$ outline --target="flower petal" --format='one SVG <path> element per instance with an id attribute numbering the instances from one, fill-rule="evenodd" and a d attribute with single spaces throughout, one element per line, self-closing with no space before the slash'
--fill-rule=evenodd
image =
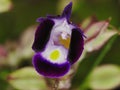
<path id="1" fill-rule="evenodd" d="M 68 59 L 72 65 L 74 63 L 77 61 L 81 55 L 84 48 L 83 49 L 84 42 L 83 37 L 84 37 L 80 30 L 81 29 L 76 28 L 72 30 L 72 34 L 71 38 L 70 47 L 68 55 Z"/>
<path id="2" fill-rule="evenodd" d="M 46 77 L 53 78 L 58 78 L 65 75 L 69 70 L 70 68 L 70 64 L 71 63 L 67 62 L 60 64 L 52 63 L 47 60 L 46 59 L 42 57 L 40 53 L 36 53 L 33 58 L 33 64 L 37 72 L 42 75 Z"/>
<path id="3" fill-rule="evenodd" d="M 51 30 L 54 24 L 54 23 L 55 22 L 50 19 L 46 19 L 42 21 L 40 25 L 39 25 L 35 34 L 35 39 L 33 44 L 32 49 L 36 52 L 43 50 L 45 48 L 46 44 L 48 41 L 50 36 Z"/>
<path id="4" fill-rule="evenodd" d="M 68 21 L 70 19 L 72 7 L 72 2 L 70 2 L 64 9 L 63 14 L 62 12 L 62 17 L 66 17 Z"/>
<path id="5" fill-rule="evenodd" d="M 40 18 L 37 18 L 36 22 L 41 22 L 45 20 L 47 18 L 43 17 L 38 17 Z"/>

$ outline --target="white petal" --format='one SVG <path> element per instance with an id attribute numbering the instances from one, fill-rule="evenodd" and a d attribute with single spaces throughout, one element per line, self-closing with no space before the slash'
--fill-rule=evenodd
<path id="1" fill-rule="evenodd" d="M 49 61 L 53 63 L 62 63 L 66 62 L 68 52 L 64 47 L 60 46 L 49 46 L 47 47 L 46 47 L 45 51 L 42 52 L 42 56 L 48 60 Z M 50 57 L 51 53 L 56 50 L 57 50 L 58 50 L 60 54 L 58 59 L 56 60 L 52 60 Z"/>
<path id="2" fill-rule="evenodd" d="M 61 43 L 59 41 L 59 37 L 61 37 L 63 39 L 67 39 L 69 35 L 70 38 L 71 36 L 73 26 L 69 24 L 68 23 L 66 19 L 67 18 L 62 18 L 64 19 L 54 19 L 55 24 L 52 29 L 49 40 L 44 51 L 42 52 L 42 56 L 48 60 L 49 61 L 53 63 L 60 63 L 58 64 L 66 62 L 68 53 L 68 49 L 65 48 L 64 45 L 58 43 Z M 52 60 L 52 58 L 50 58 L 51 53 L 55 51 L 56 49 L 58 51 L 60 55 L 59 56 L 56 60 Z M 56 43 L 58 44 L 55 44 Z"/>

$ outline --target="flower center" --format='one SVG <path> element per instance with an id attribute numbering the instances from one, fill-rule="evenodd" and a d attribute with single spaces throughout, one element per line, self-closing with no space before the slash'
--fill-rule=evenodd
<path id="1" fill-rule="evenodd" d="M 50 55 L 50 59 L 54 61 L 58 59 L 60 56 L 60 52 L 57 50 L 56 50 L 52 51 L 52 53 Z"/>
<path id="2" fill-rule="evenodd" d="M 64 46 L 64 47 L 68 49 L 69 48 L 70 40 L 70 36 L 69 36 L 64 39 L 64 38 L 60 36 L 59 39 L 60 44 Z"/>

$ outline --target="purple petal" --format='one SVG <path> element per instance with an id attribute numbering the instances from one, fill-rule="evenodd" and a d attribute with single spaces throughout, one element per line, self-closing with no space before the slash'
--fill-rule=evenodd
<path id="1" fill-rule="evenodd" d="M 72 30 L 72 33 L 70 45 L 68 56 L 68 60 L 69 60 L 71 64 L 75 63 L 79 58 L 81 55 L 84 48 L 83 49 L 84 42 L 83 37 L 84 37 L 82 32 L 81 34 L 81 30 L 77 28 L 76 28 Z"/>
<path id="2" fill-rule="evenodd" d="M 72 2 L 70 2 L 64 9 L 63 14 L 62 12 L 62 17 L 66 17 L 68 21 L 69 21 L 71 14 L 72 6 Z"/>
<path id="3" fill-rule="evenodd" d="M 51 15 L 47 15 L 47 18 L 54 19 L 61 19 L 63 18 L 59 15 L 55 16 Z"/>
<path id="4" fill-rule="evenodd" d="M 50 36 L 51 30 L 54 24 L 54 21 L 53 21 L 49 19 L 46 19 L 42 21 L 40 25 L 39 25 L 35 34 L 35 39 L 33 44 L 32 49 L 37 52 L 43 50 L 44 50 L 45 47 L 48 41 Z"/>
<path id="5" fill-rule="evenodd" d="M 58 64 L 52 63 L 47 60 L 40 55 L 40 53 L 36 53 L 33 58 L 33 64 L 37 72 L 42 75 L 49 78 L 58 78 L 65 75 L 69 70 L 70 68 L 70 63 L 68 61 L 62 64 Z"/>
<path id="6" fill-rule="evenodd" d="M 36 22 L 41 22 L 45 20 L 47 18 L 41 17 L 37 19 Z"/>

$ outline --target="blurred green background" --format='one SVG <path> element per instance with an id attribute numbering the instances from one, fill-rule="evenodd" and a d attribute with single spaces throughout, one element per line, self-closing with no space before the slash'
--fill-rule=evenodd
<path id="1" fill-rule="evenodd" d="M 12 78 L 7 76 L 14 76 L 13 72 L 20 69 L 24 67 L 32 67 L 31 60 L 33 53 L 31 49 L 31 42 L 27 41 L 29 36 L 34 34 L 33 32 L 29 31 L 27 32 L 26 30 L 33 29 L 35 30 L 37 24 L 36 19 L 39 17 L 44 17 L 48 14 L 57 15 L 61 13 L 63 9 L 71 0 L 18 0 L 0 0 L 0 51 L 1 49 L 0 54 L 3 55 L 2 54 L 4 50 L 5 55 L 1 56 L 0 56 L 0 90 L 50 90 L 45 88 L 40 89 L 40 88 L 38 81 L 31 81 L 36 83 L 38 85 L 34 85 L 34 88 L 35 89 L 29 89 L 27 84 L 31 78 L 26 79 L 26 76 L 22 79 L 26 87 L 24 89 L 18 88 L 20 84 L 22 88 L 22 82 L 17 84 L 10 81 L 11 79 Z M 77 72 L 71 81 L 71 88 L 67 90 L 97 90 L 95 87 L 90 84 L 88 85 L 89 80 L 86 79 L 93 68 L 96 68 L 93 66 L 110 65 L 116 66 L 118 71 L 114 72 L 117 69 L 113 70 L 109 69 L 111 71 L 110 74 L 113 73 L 117 73 L 116 76 L 120 76 L 120 37 L 119 35 L 114 35 L 114 36 L 110 38 L 107 42 L 100 50 L 90 53 L 88 53 L 79 65 Z M 73 0 L 73 6 L 71 20 L 75 23 L 79 25 L 80 24 L 87 18 L 91 16 L 95 16 L 96 17 L 98 21 L 105 20 L 109 18 L 111 18 L 110 25 L 112 25 L 116 30 L 120 31 L 120 0 Z M 112 87 L 113 86 L 109 85 L 107 86 L 112 88 L 109 88 L 115 90 L 120 90 L 119 84 L 120 86 L 120 77 L 116 79 L 119 81 L 114 81 L 115 75 L 110 76 L 114 79 L 110 82 L 117 82 L 115 83 L 111 83 L 117 85 Z M 29 77 L 35 77 L 39 78 L 40 77 L 33 75 Z M 46 87 L 42 81 L 42 85 L 41 87 Z M 94 64 L 98 62 L 96 61 L 101 61 L 96 65 Z M 23 73 L 19 73 L 23 75 L 25 74 Z M 110 68 L 115 68 L 111 66 Z M 20 76 L 20 80 L 21 78 L 23 76 Z M 33 36 L 30 37 L 33 39 Z M 98 87 L 96 88 L 99 88 L 99 84 Z M 32 85 L 32 83 L 29 84 Z M 25 82 L 24 80 L 25 77 Z M 105 81 L 100 81 L 103 82 Z"/>
<path id="2" fill-rule="evenodd" d="M 35 24 L 36 22 L 35 23 L 36 18 L 47 15 L 48 14 L 54 14 L 52 15 L 60 14 L 61 11 L 64 7 L 70 0 L 51 0 L 53 1 L 46 0 L 42 1 L 44 0 L 1 0 L 1 5 L 2 3 L 2 1 L 6 1 L 6 3 L 10 1 L 12 2 L 12 5 L 8 8 L 11 9 L 6 12 L 0 13 L 0 41 L 1 43 L 5 42 L 6 39 L 13 39 L 18 38 L 21 32 L 26 28 L 31 25 Z M 112 24 L 119 28 L 120 18 L 120 1 L 118 0 L 76 0 L 77 1 L 73 0 L 75 2 L 74 7 L 72 14 L 72 20 L 77 23 L 80 23 L 81 21 L 82 20 L 89 16 L 94 15 L 100 20 L 102 20 L 106 19 L 110 17 L 112 18 L 111 24 Z M 60 5 L 64 2 L 66 2 L 62 5 Z"/>

